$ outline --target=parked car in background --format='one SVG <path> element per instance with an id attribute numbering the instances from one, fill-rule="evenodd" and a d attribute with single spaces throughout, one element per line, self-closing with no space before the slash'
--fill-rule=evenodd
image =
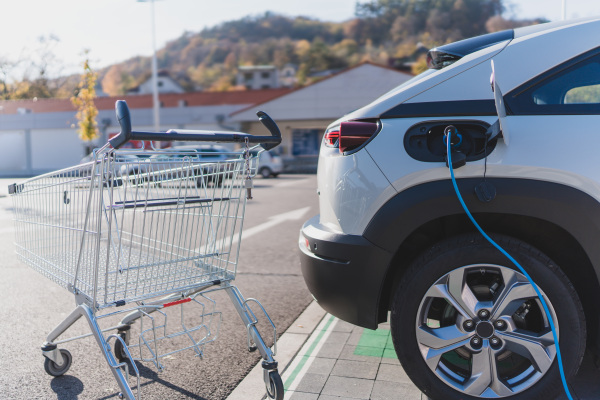
<path id="1" fill-rule="evenodd" d="M 489 34 L 432 49 L 428 55 L 429 69 L 370 104 L 332 123 L 326 130 L 320 150 L 318 169 L 319 214 L 304 224 L 300 237 L 302 271 L 309 290 L 324 309 L 342 319 L 373 330 L 389 316 L 395 351 L 410 379 L 433 400 L 468 400 L 486 398 L 504 398 L 513 400 L 550 399 L 563 393 L 552 326 L 533 286 L 513 264 L 478 233 L 461 207 L 450 178 L 445 133 L 456 130 L 461 134 L 450 140 L 452 164 L 462 196 L 478 223 L 525 268 L 541 291 L 557 330 L 566 378 L 575 376 L 586 349 L 600 356 L 600 168 L 596 146 L 600 122 L 600 17 L 551 23 Z M 495 68 L 494 91 L 490 90 L 491 67 Z"/>
<path id="2" fill-rule="evenodd" d="M 121 168 L 122 175 L 128 175 L 134 179 L 143 179 L 164 182 L 170 180 L 181 180 L 178 174 L 189 173 L 196 177 L 196 185 L 200 187 L 208 183 L 218 186 L 226 179 L 230 177 L 231 164 L 225 161 L 240 157 L 239 153 L 235 153 L 223 146 L 215 145 L 188 145 L 186 146 L 176 146 L 151 154 L 146 163 L 142 160 L 131 163 L 125 163 Z"/>
<path id="3" fill-rule="evenodd" d="M 272 151 L 265 150 L 260 153 L 258 163 L 258 168 L 257 173 L 264 178 L 268 178 L 272 177 L 276 178 L 283 170 L 283 162 L 280 156 Z"/>

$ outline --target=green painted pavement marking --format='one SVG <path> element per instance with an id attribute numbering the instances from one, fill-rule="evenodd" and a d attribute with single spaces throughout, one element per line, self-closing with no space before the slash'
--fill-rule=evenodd
<path id="1" fill-rule="evenodd" d="M 391 334 L 390 334 L 387 341 L 385 348 L 388 349 L 394 350 L 393 340 L 392 339 Z"/>
<path id="2" fill-rule="evenodd" d="M 394 349 L 390 330 L 386 329 L 369 330 L 365 328 L 354 351 L 354 355 L 361 355 L 365 356 L 389 358 L 395 359 L 397 356 Z"/>
<path id="3" fill-rule="evenodd" d="M 374 357 L 381 357 L 383 353 L 384 349 L 375 347 L 360 346 L 356 346 L 354 353 L 354 355 L 358 355 Z"/>
<path id="4" fill-rule="evenodd" d="M 385 348 L 382 357 L 384 358 L 397 359 L 397 355 L 394 349 L 391 349 Z"/>
<path id="5" fill-rule="evenodd" d="M 329 319 L 325 325 L 311 345 L 303 356 L 298 364 L 286 381 L 284 385 L 284 391 L 288 390 L 290 385 L 292 384 L 300 371 L 305 364 L 320 341 L 326 331 L 333 321 L 335 317 L 332 314 Z"/>

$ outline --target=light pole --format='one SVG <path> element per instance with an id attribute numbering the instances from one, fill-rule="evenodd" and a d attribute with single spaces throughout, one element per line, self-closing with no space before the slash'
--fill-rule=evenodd
<path id="1" fill-rule="evenodd" d="M 155 0 L 136 0 L 139 2 L 151 2 L 151 17 L 152 39 L 153 54 L 152 55 L 152 76 L 153 98 L 153 109 L 154 131 L 159 133 L 160 127 L 160 122 L 159 109 L 160 107 L 158 91 L 157 68 L 156 44 L 155 21 L 155 9 L 154 4 Z"/>
<path id="2" fill-rule="evenodd" d="M 563 21 L 566 20 L 566 2 L 567 2 L 566 0 L 562 0 L 562 19 Z"/>

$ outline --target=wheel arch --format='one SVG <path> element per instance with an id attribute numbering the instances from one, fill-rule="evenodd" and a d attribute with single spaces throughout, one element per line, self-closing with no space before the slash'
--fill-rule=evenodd
<path id="1" fill-rule="evenodd" d="M 466 203 L 476 219 L 486 232 L 504 234 L 526 242 L 542 251 L 561 267 L 575 287 L 583 304 L 588 326 L 588 344 L 600 356 L 600 317 L 593 304 L 600 304 L 600 246 L 596 245 L 600 237 L 600 203 L 587 194 L 571 187 L 555 183 L 526 179 L 490 178 L 486 179 L 496 187 L 497 197 L 489 203 L 479 202 L 474 193 L 474 188 L 482 179 L 469 178 L 458 180 L 458 185 Z M 373 243 L 393 253 L 393 257 L 382 280 L 377 307 L 377 318 L 379 322 L 386 320 L 394 288 L 414 259 L 433 244 L 449 237 L 475 231 L 460 205 L 449 180 L 425 183 L 401 192 L 385 204 L 371 221 L 363 236 Z"/>

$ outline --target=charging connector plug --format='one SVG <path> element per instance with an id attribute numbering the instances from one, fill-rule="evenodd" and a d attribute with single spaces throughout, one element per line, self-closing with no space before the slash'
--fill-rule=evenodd
<path id="1" fill-rule="evenodd" d="M 450 146 L 452 153 L 451 159 L 452 163 L 452 168 L 456 169 L 465 165 L 466 165 L 466 155 L 459 150 L 461 145 L 463 141 L 463 137 L 453 125 L 450 125 L 445 128 L 443 138 L 444 144 L 447 148 L 448 140 L 450 140 Z M 449 167 L 448 161 L 448 157 L 446 154 L 445 158 L 446 166 Z"/>

